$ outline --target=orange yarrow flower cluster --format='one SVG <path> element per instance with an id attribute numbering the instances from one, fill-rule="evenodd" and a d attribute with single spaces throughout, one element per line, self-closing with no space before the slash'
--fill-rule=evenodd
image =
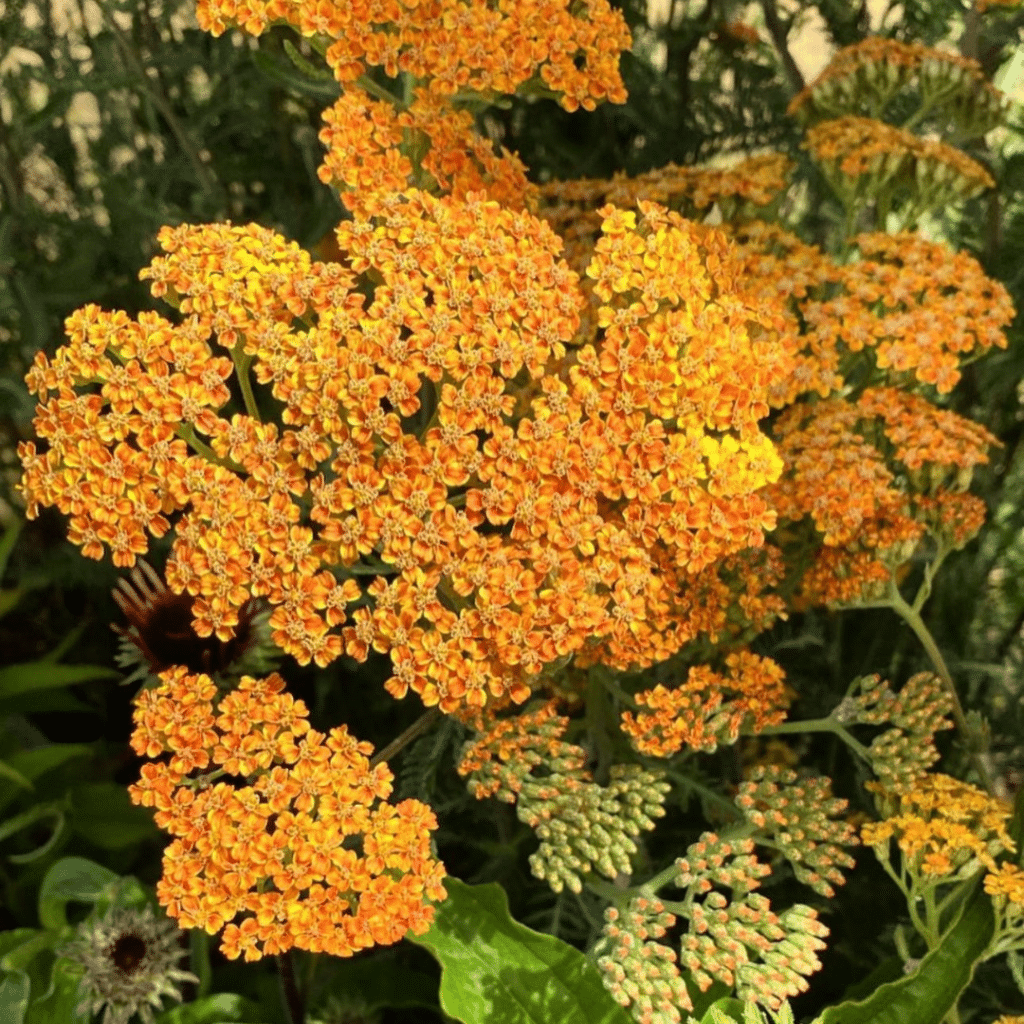
<path id="1" fill-rule="evenodd" d="M 853 602 L 889 582 L 895 568 L 908 560 L 926 532 L 947 545 L 960 546 L 976 532 L 985 514 L 981 500 L 964 493 L 974 467 L 988 461 L 987 450 L 998 441 L 983 428 L 918 396 L 890 388 L 867 389 L 856 402 L 838 398 L 792 405 L 778 420 L 773 430 L 786 466 L 782 479 L 768 490 L 781 523 L 797 523 L 807 517 L 823 543 L 801 583 L 801 602 Z"/>
<path id="2" fill-rule="evenodd" d="M 637 693 L 634 698 L 639 706 L 651 711 L 623 712 L 622 728 L 638 751 L 651 756 L 670 757 L 686 746 L 699 751 L 713 751 L 721 744 L 735 743 L 742 729 L 754 733 L 784 720 L 790 699 L 782 669 L 774 662 L 743 650 L 726 656 L 726 672 L 718 672 L 706 665 L 692 666 L 684 683 L 671 690 L 662 685 Z"/>
<path id="3" fill-rule="evenodd" d="M 371 199 L 411 187 L 457 196 L 482 191 L 513 209 L 529 205 L 533 192 L 520 161 L 505 149 L 496 154 L 491 143 L 476 133 L 471 112 L 459 105 L 516 93 L 554 96 L 567 110 L 594 109 L 598 101 L 625 102 L 626 94 L 618 68 L 619 55 L 632 44 L 624 18 L 604 0 L 519 0 L 488 4 L 458 0 L 397 0 L 393 3 L 310 0 L 198 0 L 197 13 L 200 26 L 217 36 L 233 25 L 258 36 L 272 23 L 288 23 L 305 36 L 318 40 L 330 69 L 344 93 L 324 114 L 325 127 L 319 137 L 329 151 L 318 175 L 338 188 L 351 211 L 364 214 Z M 394 84 L 393 90 L 366 76 L 379 68 Z"/>
<path id="4" fill-rule="evenodd" d="M 69 320 L 69 344 L 51 360 L 40 355 L 28 378 L 41 400 L 38 429 L 49 448 L 22 445 L 29 513 L 53 503 L 72 516 L 72 535 L 93 558 L 110 546 L 118 564 L 128 565 L 175 522 L 168 585 L 193 596 L 197 633 L 229 639 L 249 598 L 268 598 L 274 642 L 302 663 L 325 665 L 343 653 L 364 659 L 371 648 L 393 655 L 393 695 L 414 691 L 447 711 L 510 694 L 521 701 L 544 665 L 573 654 L 619 666 L 651 663 L 672 654 L 704 627 L 685 590 L 696 575 L 760 541 L 775 520 L 759 491 L 782 467 L 758 424 L 779 369 L 757 311 L 733 297 L 728 242 L 650 204 L 635 213 L 611 210 L 589 271 L 600 302 L 601 343 L 568 350 L 579 324 L 575 274 L 557 258 L 559 241 L 540 220 L 476 196 L 460 201 L 413 192 L 382 201 L 375 221 L 347 220 L 337 230 L 344 263 L 315 263 L 299 247 L 260 227 L 212 226 L 162 230 L 164 252 L 142 275 L 180 307 L 180 324 L 146 313 L 136 321 L 89 307 Z M 283 406 L 282 428 L 246 413 L 220 414 L 234 394 L 251 387 L 250 374 Z M 371 555 L 392 570 L 361 590 L 350 570 Z"/>
<path id="5" fill-rule="evenodd" d="M 133 802 L 154 808 L 157 824 L 175 838 L 165 851 L 157 898 L 181 927 L 223 932 L 221 948 L 227 957 L 253 960 L 294 947 L 344 957 L 374 945 L 398 942 L 409 929 L 421 935 L 433 920 L 431 901 L 445 898 L 443 866 L 431 855 L 430 835 L 437 823 L 429 807 L 413 799 L 389 805 L 393 777 L 385 764 L 370 765 L 371 744 L 354 739 L 343 725 L 325 735 L 309 728 L 306 705 L 288 694 L 280 677 L 242 677 L 237 689 L 221 695 L 210 678 L 181 668 L 162 673 L 160 685 L 137 696 L 131 745 L 138 755 L 156 759 L 143 766 L 140 780 L 128 789 Z M 214 781 L 226 775 L 239 782 Z"/>
<path id="6" fill-rule="evenodd" d="M 626 97 L 618 70 L 618 57 L 632 42 L 624 18 L 604 0 L 585 0 L 570 4 L 563 0 L 500 0 L 496 4 L 451 0 L 395 0 L 389 4 L 371 0 L 248 0 L 242 5 L 233 0 L 197 0 L 199 26 L 217 36 L 233 25 L 258 36 L 272 23 L 287 22 L 306 36 L 332 39 L 326 57 L 339 83 L 353 83 L 371 68 L 381 68 L 391 78 L 407 72 L 437 96 L 450 97 L 464 90 L 489 96 L 512 93 L 528 83 L 537 83 L 557 94 L 566 110 L 593 109 L 599 100 L 623 103 Z"/>

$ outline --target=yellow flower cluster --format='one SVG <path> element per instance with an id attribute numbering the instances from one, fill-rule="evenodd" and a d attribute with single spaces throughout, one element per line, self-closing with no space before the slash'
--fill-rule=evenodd
<path id="1" fill-rule="evenodd" d="M 985 891 L 993 897 L 999 897 L 1006 901 L 1024 909 L 1024 869 L 1010 862 L 1006 862 L 1001 864 L 995 869 L 987 873 L 983 883 Z"/>
<path id="2" fill-rule="evenodd" d="M 564 241 L 566 261 L 583 276 L 591 260 L 603 219 L 599 210 L 608 204 L 631 210 L 641 200 L 657 203 L 691 218 L 700 219 L 716 202 L 725 220 L 763 215 L 765 210 L 787 187 L 792 161 L 782 154 L 770 153 L 744 159 L 729 168 L 690 168 L 669 164 L 632 178 L 620 174 L 610 179 L 579 179 L 549 182 L 539 187 L 539 213 Z M 593 337 L 597 326 L 588 313 L 598 303 L 588 300 L 583 335 L 587 340 Z M 593 298 L 585 279 L 584 291 L 589 300 Z"/>
<path id="3" fill-rule="evenodd" d="M 389 805 L 393 777 L 385 764 L 370 766 L 371 745 L 354 739 L 343 725 L 325 735 L 310 729 L 305 705 L 288 694 L 280 677 L 242 677 L 236 690 L 221 695 L 208 676 L 175 669 L 162 673 L 160 685 L 137 696 L 131 745 L 139 756 L 169 758 L 144 764 L 139 782 L 128 788 L 133 802 L 154 808 L 157 825 L 175 837 L 164 853 L 162 878 L 156 890 L 161 903 L 181 927 L 223 932 L 221 948 L 227 957 L 253 960 L 294 947 L 344 957 L 376 944 L 394 944 L 410 929 L 422 935 L 434 917 L 430 900 L 444 899 L 444 867 L 431 856 L 430 837 L 437 823 L 429 807 L 413 799 Z M 217 780 L 226 775 L 239 778 L 243 785 Z"/>
<path id="4" fill-rule="evenodd" d="M 983 866 L 996 872 L 995 855 L 1016 849 L 1005 827 L 1012 813 L 1009 807 L 973 786 L 946 775 L 936 773 L 922 776 L 909 791 L 898 794 L 880 793 L 886 819 L 880 822 L 863 825 L 861 832 L 862 842 L 874 847 L 880 858 L 887 859 L 889 843 L 894 838 L 901 853 L 905 870 L 912 876 L 927 876 L 934 880 L 950 881 L 970 877 Z"/>
<path id="5" fill-rule="evenodd" d="M 661 685 L 635 695 L 636 703 L 651 712 L 623 712 L 622 728 L 638 751 L 651 756 L 670 757 L 686 746 L 695 750 L 714 751 L 720 743 L 735 743 L 742 728 L 755 732 L 784 720 L 789 698 L 782 669 L 774 662 L 744 650 L 727 655 L 725 673 L 717 672 L 705 665 L 691 667 L 685 683 L 671 690 Z"/>

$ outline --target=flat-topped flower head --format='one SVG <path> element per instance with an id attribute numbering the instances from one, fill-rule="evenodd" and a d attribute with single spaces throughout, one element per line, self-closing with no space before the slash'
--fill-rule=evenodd
<path id="1" fill-rule="evenodd" d="M 381 68 L 391 79 L 404 72 L 422 81 L 427 91 L 446 98 L 463 91 L 491 96 L 525 90 L 551 90 L 567 110 L 593 109 L 598 101 L 625 102 L 626 95 L 618 69 L 619 55 L 630 46 L 630 35 L 623 16 L 605 0 L 519 0 L 488 4 L 455 0 L 401 0 L 388 4 L 339 0 L 247 0 L 243 6 L 232 0 L 197 0 L 199 26 L 217 36 L 233 25 L 258 36 L 272 23 L 287 22 L 307 37 L 318 36 L 328 41 L 327 59 L 340 83 L 354 83 L 371 69 Z"/>
<path id="2" fill-rule="evenodd" d="M 398 942 L 409 929 L 421 935 L 433 917 L 432 900 L 444 899 L 444 867 L 432 856 L 430 836 L 437 823 L 429 807 L 413 799 L 391 805 L 392 775 L 385 764 L 370 765 L 371 745 L 353 738 L 343 725 L 325 735 L 310 728 L 305 704 L 288 694 L 280 677 L 242 677 L 236 689 L 220 695 L 208 676 L 179 669 L 164 673 L 159 687 L 142 691 L 136 701 L 133 749 L 150 760 L 129 792 L 133 802 L 154 808 L 156 823 L 174 837 L 165 852 L 157 898 L 181 927 L 222 933 L 221 949 L 227 957 L 253 960 L 294 947 L 343 957 L 370 946 Z"/>
<path id="3" fill-rule="evenodd" d="M 996 871 L 995 857 L 1004 852 L 1014 852 L 1015 846 L 1006 828 L 1012 813 L 1010 807 L 973 786 L 946 775 L 933 773 L 919 777 L 911 789 L 895 794 L 876 786 L 877 799 L 884 817 L 882 821 L 863 826 L 861 832 L 863 842 L 874 847 L 878 857 L 888 858 L 890 842 L 895 839 L 907 871 L 939 881 L 955 881 L 970 877 L 985 867 L 991 872 Z"/>

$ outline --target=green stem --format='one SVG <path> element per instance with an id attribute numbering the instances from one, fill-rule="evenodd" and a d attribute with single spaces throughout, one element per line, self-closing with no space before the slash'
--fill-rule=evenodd
<path id="1" fill-rule="evenodd" d="M 402 99 L 391 92 L 374 81 L 366 75 L 362 75 L 357 79 L 355 84 L 372 96 L 376 98 L 400 106 L 404 105 Z"/>
<path id="2" fill-rule="evenodd" d="M 302 996 L 297 985 L 293 962 L 289 951 L 276 955 L 282 998 L 287 1016 L 291 1024 L 304 1024 L 305 1014 Z"/>
<path id="3" fill-rule="evenodd" d="M 779 725 L 766 727 L 757 731 L 757 736 L 818 732 L 831 732 L 837 736 L 859 757 L 870 764 L 871 758 L 867 748 L 856 740 L 843 725 L 834 718 L 829 717 L 818 719 L 783 723 Z"/>
<path id="4" fill-rule="evenodd" d="M 605 683 L 611 675 L 604 666 L 596 665 L 589 669 L 586 704 L 586 724 L 588 736 L 593 746 L 596 762 L 593 772 L 594 780 L 600 785 L 604 786 L 608 785 L 613 753 L 609 726 L 612 715 Z"/>
<path id="5" fill-rule="evenodd" d="M 235 365 L 236 375 L 242 394 L 246 410 L 249 416 L 256 420 L 262 422 L 252 387 L 252 383 L 249 373 L 249 369 L 253 361 L 253 357 L 245 355 L 243 347 L 244 342 L 240 340 L 231 353 L 232 359 Z"/>
<path id="6" fill-rule="evenodd" d="M 371 767 L 388 760 L 419 736 L 428 731 L 442 714 L 439 707 L 434 707 L 429 709 L 397 737 L 374 755 L 370 762 Z"/>
<path id="7" fill-rule="evenodd" d="M 742 812 L 731 800 L 706 786 L 687 776 L 675 771 L 669 771 L 667 775 L 669 779 L 696 793 L 704 800 L 730 812 L 736 818 L 742 818 Z"/>
<path id="8" fill-rule="evenodd" d="M 890 606 L 910 627 L 920 641 L 945 689 L 951 698 L 953 717 L 962 740 L 967 746 L 982 785 L 989 794 L 993 793 L 993 781 L 986 763 L 977 747 L 968 723 L 952 676 L 937 644 L 918 611 L 907 602 L 893 583 L 889 600 Z"/>
<path id="9" fill-rule="evenodd" d="M 203 456 L 207 461 L 235 471 L 239 468 L 229 460 L 220 458 L 210 447 L 199 439 L 192 424 L 183 424 L 176 429 L 176 435 L 181 438 L 199 454 Z"/>

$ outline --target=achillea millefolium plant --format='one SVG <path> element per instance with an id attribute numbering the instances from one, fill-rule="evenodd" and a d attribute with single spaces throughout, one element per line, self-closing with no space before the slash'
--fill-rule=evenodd
<path id="1" fill-rule="evenodd" d="M 474 115 L 508 96 L 555 100 L 568 112 L 626 100 L 618 59 L 631 42 L 623 16 L 604 1 L 198 0 L 198 24 L 212 35 L 289 24 L 324 60 L 342 95 L 323 115 L 321 180 L 337 189 L 345 209 L 326 261 L 259 224 L 179 224 L 159 232 L 160 253 L 140 275 L 169 310 L 130 315 L 88 304 L 67 319 L 67 343 L 28 371 L 38 440 L 19 446 L 28 516 L 54 505 L 85 556 L 135 568 L 157 537 L 171 542 L 162 572 L 138 568 L 120 598 L 133 622 L 124 639 L 154 673 L 135 699 L 132 748 L 145 762 L 129 793 L 170 837 L 155 895 L 177 926 L 217 935 L 226 958 L 279 956 L 291 1014 L 303 1002 L 288 963 L 291 949 L 342 958 L 415 935 L 446 967 L 441 1007 L 461 1021 L 492 1020 L 466 991 L 483 984 L 457 958 L 489 937 L 457 926 L 475 897 L 447 875 L 435 843 L 439 817 L 423 799 L 397 799 L 388 758 L 447 718 L 465 739 L 457 766 L 474 798 L 506 801 L 537 839 L 530 871 L 597 917 L 580 963 L 579 1015 L 499 1019 L 637 1021 L 793 1019 L 789 1000 L 806 991 L 828 945 L 827 906 L 868 846 L 906 901 L 905 975 L 872 1003 L 828 1009 L 825 1021 L 886 1021 L 887 1006 L 912 1006 L 899 1021 L 951 1021 L 976 963 L 1024 949 L 1024 888 L 1010 802 L 922 612 L 941 564 L 978 534 L 987 510 L 969 486 L 998 439 L 947 404 L 967 365 L 1005 344 L 1014 304 L 975 257 L 944 242 L 927 218 L 994 187 L 991 173 L 959 145 L 1000 125 L 1007 105 L 972 59 L 878 36 L 844 49 L 790 106 L 804 131 L 802 153 L 757 154 L 727 168 L 665 167 L 639 176 L 532 183 L 519 159 L 478 132 Z M 889 608 L 918 638 L 932 666 L 899 682 L 859 675 L 827 716 L 790 720 L 799 692 L 757 639 L 781 620 L 818 608 Z M 429 709 L 411 731 L 378 753 L 341 722 L 320 733 L 280 672 L 230 671 L 230 662 L 257 647 L 305 666 L 388 656 L 387 693 Z M 710 791 L 715 816 L 669 853 L 655 839 L 673 792 L 700 784 L 697 764 L 751 739 L 826 732 L 842 740 L 877 819 L 866 821 L 814 766 L 755 757 Z M 788 199 L 811 173 L 827 183 L 842 214 L 827 245 L 802 240 Z M 157 611 L 185 606 L 198 665 L 154 653 Z M 963 780 L 938 772 L 937 734 L 955 728 L 967 754 Z M 805 904 L 771 883 L 784 876 L 805 888 Z M 88 981 L 85 999 L 123 1006 Z"/>

